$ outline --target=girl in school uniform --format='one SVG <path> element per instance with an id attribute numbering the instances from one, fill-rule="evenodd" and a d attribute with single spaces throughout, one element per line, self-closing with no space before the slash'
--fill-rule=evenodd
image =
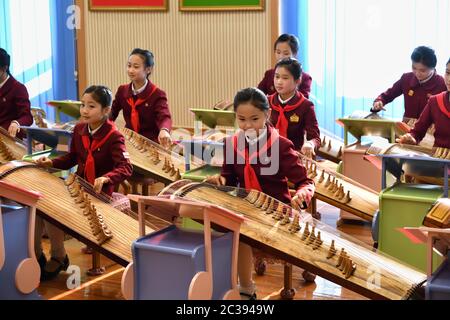
<path id="1" fill-rule="evenodd" d="M 283 137 L 287 138 L 294 144 L 294 148 L 307 156 L 311 157 L 316 154 L 314 150 L 320 146 L 320 133 L 313 103 L 303 96 L 301 92 L 297 90 L 298 84 L 301 78 L 302 72 L 301 64 L 295 59 L 291 58 L 281 59 L 276 65 L 274 82 L 276 93 L 268 97 L 271 109 L 270 121 Z M 306 133 L 306 141 L 304 138 Z"/>
<path id="2" fill-rule="evenodd" d="M 132 175 L 132 166 L 126 151 L 124 138 L 112 122 L 107 119 L 111 109 L 112 97 L 111 91 L 103 86 L 91 86 L 85 91 L 81 100 L 82 104 L 80 108 L 80 121 L 74 129 L 69 153 L 53 160 L 43 157 L 35 161 L 38 165 L 66 170 L 78 165 L 76 174 L 91 183 L 97 193 L 104 192 L 111 197 L 114 187 Z M 45 266 L 42 271 L 42 280 L 47 280 L 53 278 L 62 270 L 66 270 L 69 265 L 69 261 L 64 246 L 64 232 L 50 224 L 45 223 L 51 243 L 51 260 L 47 262 L 41 246 L 40 239 L 36 239 L 36 251 L 40 264 Z M 36 232 L 38 236 L 42 232 Z"/>
<path id="3" fill-rule="evenodd" d="M 270 109 L 267 99 L 263 92 L 255 88 L 248 88 L 240 91 L 236 94 L 234 101 L 234 109 L 236 113 L 236 118 L 240 129 L 236 134 L 225 141 L 225 158 L 221 174 L 205 179 L 210 183 L 220 185 L 234 186 L 262 191 L 284 203 L 290 204 L 295 208 L 305 207 L 311 201 L 315 189 L 314 182 L 307 177 L 305 168 L 300 162 L 292 143 L 287 139 L 279 135 L 277 131 L 269 124 Z M 240 242 L 238 258 L 238 269 L 241 294 L 255 298 L 256 288 L 252 278 L 252 248 Z M 295 184 L 297 194 L 291 199 L 287 183 L 288 180 Z"/>
<path id="4" fill-rule="evenodd" d="M 19 126 L 30 126 L 33 122 L 33 118 L 30 109 L 29 95 L 25 86 L 12 77 L 9 70 L 10 64 L 10 56 L 4 49 L 0 48 L 0 126 L 4 128 L 13 137 L 23 138 L 25 136 L 20 131 Z"/>
<path id="5" fill-rule="evenodd" d="M 296 58 L 299 48 L 299 42 L 296 36 L 289 34 L 283 34 L 279 36 L 274 45 L 274 49 L 275 53 L 276 61 L 279 61 L 285 58 Z M 263 91 L 267 95 L 271 95 L 276 92 L 274 84 L 275 69 L 270 69 L 265 72 L 264 77 L 258 85 L 258 88 Z M 303 94 L 308 99 L 311 90 L 311 86 L 312 80 L 311 76 L 304 71 L 301 76 L 300 80 L 297 85 L 297 90 Z"/>
<path id="6" fill-rule="evenodd" d="M 378 112 L 385 109 L 385 105 L 389 103 L 399 96 L 403 94 L 405 110 L 402 121 L 406 122 L 410 119 L 418 119 L 425 107 L 430 96 L 435 95 L 446 90 L 444 79 L 437 73 L 435 68 L 437 63 L 437 59 L 434 50 L 425 46 L 420 46 L 415 48 L 411 56 L 412 64 L 412 72 L 404 73 L 400 79 L 389 89 L 377 97 L 373 103 L 372 112 Z"/>
<path id="7" fill-rule="evenodd" d="M 430 97 L 423 111 L 411 132 L 404 135 L 397 140 L 397 142 L 408 144 L 418 144 L 422 140 L 430 126 L 434 124 L 435 128 L 434 137 L 435 138 L 434 147 L 450 148 L 450 58 L 446 65 L 445 80 L 446 90 L 436 95 Z"/>
<path id="8" fill-rule="evenodd" d="M 166 94 L 148 79 L 153 70 L 154 64 L 154 56 L 150 51 L 137 48 L 132 51 L 128 59 L 127 70 L 131 83 L 122 85 L 118 89 L 112 107 L 110 119 L 114 121 L 122 109 L 124 118 L 126 123 L 126 127 L 168 148 L 171 143 L 170 133 L 172 125 L 171 115 L 169 109 Z"/>

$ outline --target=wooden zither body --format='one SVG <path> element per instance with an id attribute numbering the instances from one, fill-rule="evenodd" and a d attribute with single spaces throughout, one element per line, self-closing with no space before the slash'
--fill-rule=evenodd
<path id="1" fill-rule="evenodd" d="M 0 163 L 5 163 L 14 160 L 19 160 L 23 158 L 27 153 L 26 146 L 21 140 L 10 137 L 6 131 L 2 128 L 0 128 Z"/>
<path id="2" fill-rule="evenodd" d="M 338 140 L 325 135 L 321 135 L 321 144 L 317 151 L 317 155 L 323 158 L 333 162 L 338 163 L 342 160 L 342 156 L 344 145 L 341 141 Z"/>
<path id="3" fill-rule="evenodd" d="M 276 257 L 303 268 L 331 281 L 371 298 L 378 299 L 405 299 L 410 297 L 426 278 L 426 275 L 375 251 L 370 247 L 349 236 L 335 230 L 306 214 L 300 213 L 261 192 L 225 187 L 217 187 L 202 183 L 195 183 L 185 180 L 181 180 L 170 185 L 162 191 L 161 195 L 170 195 L 196 201 L 207 202 L 217 204 L 233 212 L 244 215 L 246 220 L 241 227 L 241 240 Z"/>
<path id="4" fill-rule="evenodd" d="M 415 178 L 417 183 L 424 183 L 438 185 L 444 185 L 444 164 L 446 161 L 448 166 L 450 159 L 450 149 L 448 148 L 437 147 L 429 148 L 420 146 L 396 143 L 382 146 L 373 145 L 368 149 L 367 154 L 372 155 L 381 155 L 394 156 L 394 158 L 388 160 L 386 165 L 388 170 L 398 178 L 402 175 L 407 175 Z M 403 157 L 407 157 L 413 160 L 434 160 L 432 161 L 422 161 L 415 164 L 414 161 L 408 161 L 395 159 L 395 156 Z M 379 162 L 381 165 L 381 158 Z"/>
<path id="5" fill-rule="evenodd" d="M 23 186 L 42 194 L 42 198 L 37 202 L 36 206 L 39 214 L 81 241 L 120 264 L 125 266 L 132 261 L 131 244 L 139 237 L 138 220 L 122 212 L 109 203 L 110 199 L 105 196 L 99 198 L 90 194 L 91 190 L 85 183 L 72 175 L 65 181 L 44 170 L 29 163 L 14 161 L 0 166 L 0 180 L 8 182 L 14 185 Z M 169 225 L 169 223 L 155 217 L 149 217 L 147 221 L 147 233 L 158 230 Z"/>
<path id="6" fill-rule="evenodd" d="M 314 180 L 316 188 L 315 197 L 320 200 L 351 213 L 352 213 L 365 220 L 372 221 L 375 213 L 379 207 L 379 197 L 376 192 L 343 175 L 332 171 L 319 163 L 300 154 L 300 159 L 307 170 L 308 177 Z"/>
<path id="7" fill-rule="evenodd" d="M 126 149 L 129 154 L 132 165 L 145 175 L 149 175 L 162 182 L 169 183 L 179 180 L 185 171 L 185 162 L 183 157 L 179 155 L 164 149 L 158 144 L 135 132 L 127 128 L 122 128 L 118 130 L 125 136 Z M 191 169 L 199 167 L 194 163 L 191 164 Z"/>

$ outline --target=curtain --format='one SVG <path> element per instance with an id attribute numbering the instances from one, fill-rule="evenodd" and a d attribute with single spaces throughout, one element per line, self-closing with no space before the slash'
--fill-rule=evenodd
<path id="1" fill-rule="evenodd" d="M 75 16 L 76 12 L 74 6 L 74 0 L 50 0 L 50 9 L 52 13 L 51 19 L 52 41 L 53 93 L 55 100 L 64 100 L 68 99 L 73 100 L 78 100 L 77 92 L 76 65 L 76 46 L 75 35 L 76 19 L 80 18 Z M 65 122 L 71 120 L 69 116 L 61 114 L 61 121 Z"/>
<path id="2" fill-rule="evenodd" d="M 10 21 L 9 16 L 9 1 L 7 0 L 0 0 L 0 47 L 4 49 L 9 52 L 10 50 L 11 36 L 9 30 Z"/>

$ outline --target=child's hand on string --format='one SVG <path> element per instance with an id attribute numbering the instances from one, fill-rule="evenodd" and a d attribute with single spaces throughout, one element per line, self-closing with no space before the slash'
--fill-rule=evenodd
<path id="1" fill-rule="evenodd" d="M 20 125 L 17 121 L 13 121 L 10 124 L 9 128 L 8 126 L 8 132 L 10 136 L 15 137 L 20 130 Z"/>
<path id="2" fill-rule="evenodd" d="M 34 161 L 34 163 L 39 166 L 44 167 L 45 167 L 49 168 L 53 166 L 52 160 L 51 160 L 47 157 L 42 157 Z"/>
<path id="3" fill-rule="evenodd" d="M 313 158 L 314 155 L 315 157 L 315 147 L 313 143 L 309 141 L 306 141 L 303 145 L 301 149 L 301 153 L 305 155 L 305 156 L 309 158 Z"/>
<path id="4" fill-rule="evenodd" d="M 408 133 L 396 139 L 396 141 L 397 143 L 406 144 L 416 145 L 417 143 L 416 139 L 409 133 Z"/>
<path id="5" fill-rule="evenodd" d="M 171 145 L 172 140 L 169 132 L 165 129 L 161 129 L 159 134 L 158 139 L 159 142 L 165 149 L 169 149 Z"/>
<path id="6" fill-rule="evenodd" d="M 211 176 L 207 176 L 205 180 L 203 182 L 209 183 L 212 184 L 219 186 L 223 186 L 226 185 L 226 178 L 218 174 L 217 175 Z"/>
<path id="7" fill-rule="evenodd" d="M 298 190 L 296 194 L 292 199 L 291 201 L 291 205 L 296 209 L 306 209 L 310 202 L 314 194 L 314 188 L 311 186 L 307 186 Z"/>
<path id="8" fill-rule="evenodd" d="M 100 193 L 102 190 L 104 184 L 110 183 L 110 179 L 106 177 L 98 177 L 100 178 L 96 178 L 94 182 L 94 190 L 96 193 Z"/>

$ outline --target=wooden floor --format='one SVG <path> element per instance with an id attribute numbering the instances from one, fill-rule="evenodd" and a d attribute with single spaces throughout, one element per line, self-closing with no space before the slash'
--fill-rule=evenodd
<path id="1" fill-rule="evenodd" d="M 54 280 L 41 283 L 38 291 L 44 299 L 69 300 L 112 300 L 123 299 L 120 288 L 120 284 L 123 268 L 105 257 L 101 257 L 102 265 L 106 266 L 106 272 L 102 276 L 92 277 L 85 274 L 91 265 L 91 255 L 81 254 L 82 244 L 73 238 L 64 243 L 69 256 L 71 265 L 70 273 L 63 272 Z M 357 300 L 366 298 L 360 295 L 317 276 L 315 283 L 305 283 L 301 276 L 302 269 L 294 267 L 293 274 L 293 285 L 296 290 L 295 300 L 319 300 L 323 299 L 336 300 Z M 258 299 L 275 300 L 281 299 L 280 292 L 283 286 L 283 266 L 279 264 L 269 264 L 263 276 L 254 275 L 257 288 Z M 338 229 L 372 246 L 369 223 L 342 224 Z M 322 221 L 331 226 L 336 227 L 336 222 L 339 218 L 339 210 L 319 201 L 318 210 L 322 215 Z M 71 290 L 76 285 L 74 281 L 78 272 L 80 272 L 81 280 L 80 286 Z M 45 240 L 45 252 L 49 244 Z"/>

